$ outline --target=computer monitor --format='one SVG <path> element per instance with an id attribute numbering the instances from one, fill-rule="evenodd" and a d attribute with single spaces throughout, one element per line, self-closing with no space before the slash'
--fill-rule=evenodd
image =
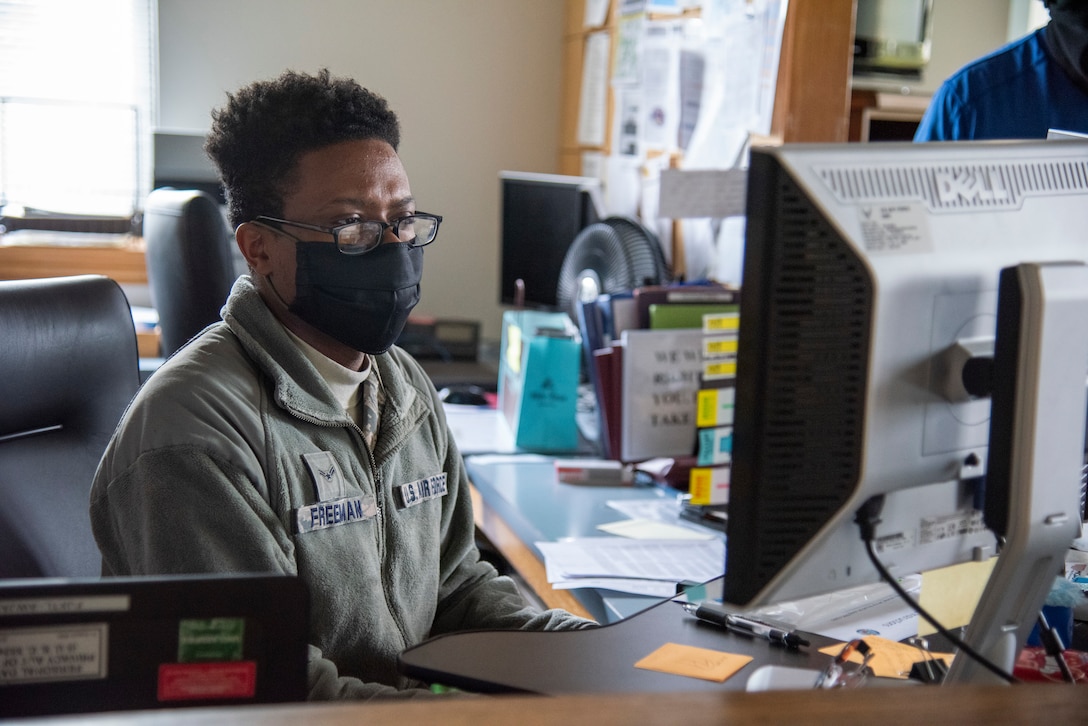
<path id="1" fill-rule="evenodd" d="M 297 577 L 257 573 L 66 579 L 0 579 L 0 718 L 122 710 L 299 702 L 306 700 L 310 602 L 307 585 Z"/>
<path id="2" fill-rule="evenodd" d="M 500 176 L 501 208 L 501 240 L 500 303 L 549 310 L 558 310 L 557 291 L 559 278 L 565 256 L 571 244 L 580 231 L 603 218 L 600 181 L 596 178 L 509 171 L 501 171 Z"/>
<path id="3" fill-rule="evenodd" d="M 991 406 L 984 381 L 971 382 L 971 371 L 1011 374 L 985 365 L 994 348 L 1000 271 L 1021 262 L 1088 260 L 1088 144 L 1032 142 L 800 145 L 753 149 L 748 180 L 747 233 L 740 315 L 736 402 L 724 601 L 740 608 L 780 602 L 878 581 L 854 516 L 868 501 L 881 502 L 874 549 L 893 575 L 925 571 L 996 554 L 997 539 L 983 518 Z M 1073 467 L 1047 485 L 1078 490 L 1084 443 L 1084 366 L 1069 397 L 1081 397 L 1079 418 L 1039 422 L 1079 430 L 1080 442 L 1068 446 Z"/>

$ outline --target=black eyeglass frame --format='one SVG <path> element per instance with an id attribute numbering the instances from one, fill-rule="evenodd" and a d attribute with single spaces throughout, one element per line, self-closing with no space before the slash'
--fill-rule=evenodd
<path id="1" fill-rule="evenodd" d="M 392 228 L 396 236 L 400 237 L 400 226 L 407 221 L 417 218 L 424 218 L 434 221 L 434 232 L 426 242 L 418 243 L 418 237 L 400 243 L 415 247 L 421 247 L 429 245 L 436 239 L 443 216 L 422 212 L 418 212 L 393 220 L 389 223 L 373 220 L 362 220 L 332 227 L 327 227 L 262 215 L 257 216 L 253 222 L 269 227 L 297 241 L 308 242 L 283 229 L 281 224 L 331 235 L 340 253 L 352 256 L 362 255 L 377 249 L 382 243 L 386 230 Z M 380 225 L 380 229 L 374 238 L 376 242 L 370 246 L 341 244 L 340 235 L 343 230 L 362 224 Z"/>

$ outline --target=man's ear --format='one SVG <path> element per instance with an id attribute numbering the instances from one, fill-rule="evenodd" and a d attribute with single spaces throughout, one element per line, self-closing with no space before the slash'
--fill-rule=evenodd
<path id="1" fill-rule="evenodd" d="M 266 227 L 252 222 L 245 222 L 240 225 L 235 232 L 235 239 L 239 249 L 246 260 L 251 270 L 257 275 L 262 277 L 272 272 L 272 265 L 268 251 L 268 246 L 272 240 L 273 232 Z"/>

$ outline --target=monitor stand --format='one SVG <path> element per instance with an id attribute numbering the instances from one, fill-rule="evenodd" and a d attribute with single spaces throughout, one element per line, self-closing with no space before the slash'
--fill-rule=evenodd
<path id="1" fill-rule="evenodd" d="M 986 500 L 986 523 L 1004 542 L 997 564 L 965 633 L 965 642 L 1009 674 L 1054 583 L 1062 573 L 1065 555 L 1081 528 L 1080 497 L 1085 440 L 1086 382 L 1088 375 L 1088 267 L 1080 263 L 1057 264 L 1022 264 L 1001 272 Z M 945 684 L 1005 682 L 997 675 L 961 652 L 952 662 Z"/>

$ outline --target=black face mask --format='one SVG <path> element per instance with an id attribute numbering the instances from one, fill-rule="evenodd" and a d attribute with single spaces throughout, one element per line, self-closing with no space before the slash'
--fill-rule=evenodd
<path id="1" fill-rule="evenodd" d="M 1088 3 L 1068 0 L 1051 0 L 1047 5 L 1052 17 L 1043 34 L 1047 48 L 1053 58 L 1078 87 L 1088 93 Z"/>
<path id="2" fill-rule="evenodd" d="M 422 270 L 422 249 L 404 244 L 387 243 L 366 254 L 354 256 L 340 253 L 335 244 L 316 242 L 296 242 L 296 294 L 288 309 L 310 325 L 354 350 L 370 354 L 381 354 L 390 348 L 398 338 L 412 310 L 419 301 Z"/>

